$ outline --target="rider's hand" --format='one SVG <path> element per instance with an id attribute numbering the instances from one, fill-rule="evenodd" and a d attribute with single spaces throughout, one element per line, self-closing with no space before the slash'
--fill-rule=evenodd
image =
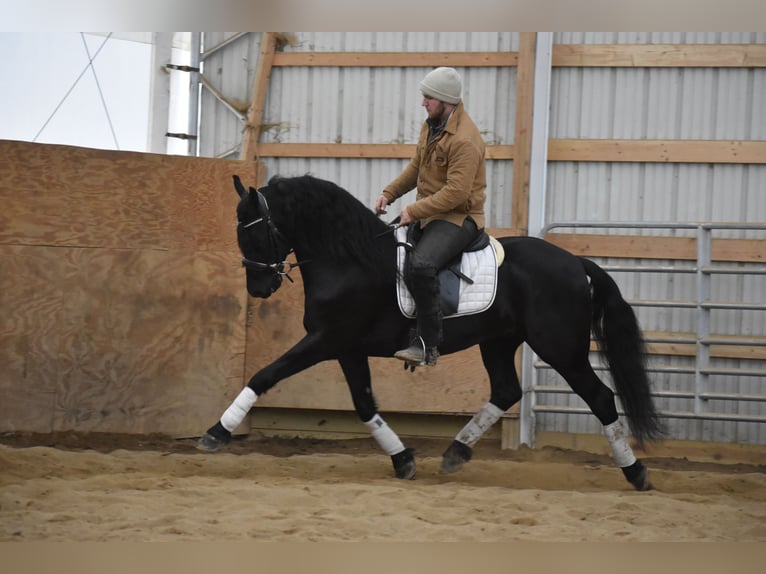
<path id="1" fill-rule="evenodd" d="M 406 207 L 402 209 L 400 216 L 400 220 L 399 224 L 403 226 L 409 225 L 415 221 L 410 215 Z"/>
<path id="2" fill-rule="evenodd" d="M 387 214 L 386 208 L 388 204 L 388 201 L 385 195 L 381 194 L 377 199 L 375 203 L 375 211 L 376 215 Z"/>

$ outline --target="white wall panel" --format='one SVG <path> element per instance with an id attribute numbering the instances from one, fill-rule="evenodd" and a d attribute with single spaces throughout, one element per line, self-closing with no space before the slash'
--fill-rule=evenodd
<path id="1" fill-rule="evenodd" d="M 241 36 L 237 33 L 205 32 L 203 36 L 203 54 L 210 53 L 202 61 L 202 72 L 211 84 L 229 100 L 232 107 L 241 111 L 239 116 L 213 96 L 209 90 L 203 88 L 200 103 L 200 113 L 199 152 L 201 156 L 217 157 L 232 149 L 238 158 L 238 147 L 241 143 L 244 126 L 243 116 L 252 97 L 252 89 L 260 46 L 260 34 L 245 34 Z M 230 39 L 230 43 L 225 48 L 209 53 L 215 48 Z"/>

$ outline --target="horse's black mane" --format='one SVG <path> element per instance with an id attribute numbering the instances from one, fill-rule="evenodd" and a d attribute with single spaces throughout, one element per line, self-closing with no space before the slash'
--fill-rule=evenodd
<path id="1" fill-rule="evenodd" d="M 360 265 L 370 272 L 392 276 L 394 265 L 393 251 L 389 247 L 394 243 L 390 234 L 381 237 L 387 230 L 386 225 L 367 207 L 347 191 L 334 183 L 308 175 L 293 177 L 274 176 L 262 191 L 266 197 L 273 214 L 274 220 L 285 235 L 291 238 L 297 251 L 301 251 L 301 256 L 310 259 L 325 255 L 335 260 L 347 260 Z"/>

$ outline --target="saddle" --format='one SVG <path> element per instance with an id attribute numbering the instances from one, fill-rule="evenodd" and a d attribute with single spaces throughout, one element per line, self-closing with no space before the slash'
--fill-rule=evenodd
<path id="1" fill-rule="evenodd" d="M 442 314 L 444 318 L 456 317 L 479 313 L 491 306 L 494 301 L 497 287 L 497 270 L 504 260 L 503 248 L 497 240 L 483 231 L 475 241 L 443 269 L 438 272 Z M 401 227 L 396 230 L 398 279 L 397 284 L 397 298 L 401 312 L 408 318 L 414 318 L 416 314 L 415 302 L 405 282 L 406 261 L 408 252 L 414 245 L 417 237 L 412 231 L 414 225 L 407 228 Z"/>

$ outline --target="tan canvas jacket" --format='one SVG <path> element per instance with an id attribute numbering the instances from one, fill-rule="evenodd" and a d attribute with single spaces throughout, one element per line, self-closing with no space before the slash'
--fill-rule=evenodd
<path id="1" fill-rule="evenodd" d="M 415 154 L 401 175 L 389 184 L 383 192 L 389 204 L 417 186 L 417 201 L 406 208 L 411 217 L 421 221 L 421 227 L 436 219 L 446 220 L 460 226 L 469 214 L 481 230 L 484 226 L 484 210 L 486 181 L 485 166 L 485 145 L 478 129 L 460 102 L 452 113 L 443 132 L 432 141 L 428 143 L 429 125 L 424 122 Z"/>

